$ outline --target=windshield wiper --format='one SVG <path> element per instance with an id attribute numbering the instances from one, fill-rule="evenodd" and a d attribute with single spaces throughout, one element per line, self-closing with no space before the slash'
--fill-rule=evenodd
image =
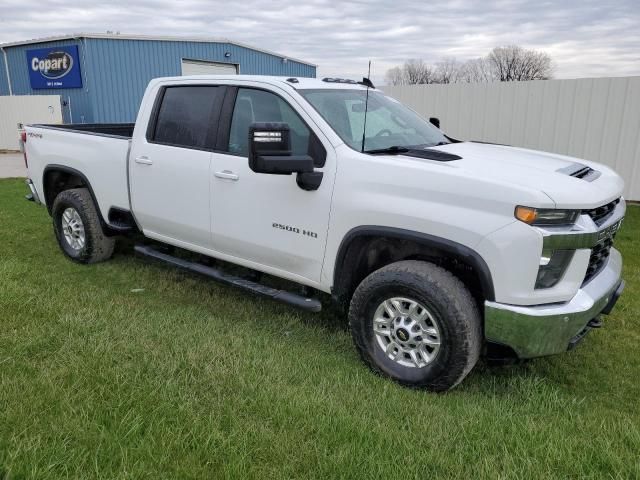
<path id="1" fill-rule="evenodd" d="M 445 141 L 441 141 L 437 143 L 426 143 L 422 144 L 414 145 L 411 146 L 412 149 L 421 149 L 430 148 L 438 146 L 447 145 L 451 144 L 452 142 Z"/>
<path id="2" fill-rule="evenodd" d="M 391 147 L 379 149 L 365 150 L 364 153 L 373 154 L 400 154 L 409 152 L 410 148 L 398 146 L 391 146 Z"/>

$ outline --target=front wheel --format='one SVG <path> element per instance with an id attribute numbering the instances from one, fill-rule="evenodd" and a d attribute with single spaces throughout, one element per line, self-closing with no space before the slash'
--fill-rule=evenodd
<path id="1" fill-rule="evenodd" d="M 63 191 L 55 198 L 52 209 L 53 226 L 58 243 L 67 257 L 74 261 L 81 263 L 94 263 L 106 260 L 112 256 L 115 245 L 115 239 L 105 235 L 101 225 L 98 213 L 88 189 L 84 188 L 78 188 Z"/>
<path id="2" fill-rule="evenodd" d="M 354 293 L 349 310 L 349 321 L 353 340 L 364 362 L 375 372 L 389 377 L 406 386 L 428 389 L 434 391 L 444 391 L 452 388 L 462 381 L 475 365 L 480 355 L 482 336 L 480 315 L 473 297 L 463 283 L 447 270 L 427 262 L 410 260 L 393 263 L 374 272 L 364 279 Z"/>

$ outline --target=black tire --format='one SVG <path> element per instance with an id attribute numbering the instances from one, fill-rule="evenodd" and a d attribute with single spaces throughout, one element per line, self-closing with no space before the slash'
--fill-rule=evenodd
<path id="1" fill-rule="evenodd" d="M 102 228 L 98 213 L 88 189 L 84 188 L 77 188 L 63 191 L 55 198 L 52 209 L 53 225 L 57 241 L 64 254 L 72 260 L 84 264 L 102 262 L 112 257 L 115 245 L 115 238 L 106 236 Z M 62 222 L 63 213 L 69 208 L 75 209 L 81 218 L 84 229 L 84 246 L 78 249 L 74 249 L 64 236 Z"/>
<path id="2" fill-rule="evenodd" d="M 374 372 L 391 378 L 404 386 L 427 389 L 433 391 L 446 391 L 460 383 L 476 364 L 480 355 L 482 343 L 481 318 L 474 298 L 462 282 L 448 271 L 428 262 L 410 260 L 393 263 L 370 274 L 357 288 L 352 298 L 349 311 L 349 322 L 353 340 L 363 360 Z M 380 304 L 391 297 L 403 297 L 413 299 L 427 308 L 437 323 L 440 334 L 440 345 L 433 361 L 420 368 L 401 365 L 387 356 L 378 342 L 373 330 L 374 313 Z"/>

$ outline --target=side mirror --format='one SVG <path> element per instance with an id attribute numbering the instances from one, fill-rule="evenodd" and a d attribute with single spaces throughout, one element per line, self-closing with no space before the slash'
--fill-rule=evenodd
<path id="1" fill-rule="evenodd" d="M 440 128 L 440 122 L 439 118 L 435 117 L 430 117 L 429 120 L 429 122 L 435 126 L 435 127 Z"/>
<path id="2" fill-rule="evenodd" d="M 249 166 L 251 170 L 257 173 L 284 175 L 289 175 L 293 173 L 310 173 L 314 171 L 314 161 L 309 155 L 291 155 L 290 130 L 287 123 L 252 123 L 249 128 Z"/>

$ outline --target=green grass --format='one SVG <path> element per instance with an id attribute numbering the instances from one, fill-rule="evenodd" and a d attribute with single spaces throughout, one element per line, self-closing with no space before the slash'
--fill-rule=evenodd
<path id="1" fill-rule="evenodd" d="M 45 478 L 430 478 L 640 478 L 640 298 L 640 208 L 631 206 L 616 243 L 624 254 L 627 290 L 602 330 L 592 332 L 574 352 L 513 367 L 478 366 L 460 387 L 446 395 L 407 390 L 370 373 L 359 361 L 348 334 L 332 314 L 308 314 L 133 257 L 129 247 L 120 249 L 111 262 L 84 267 L 66 260 L 57 247 L 46 210 L 23 200 L 24 186 L 18 179 L 0 181 L 0 479 Z"/>

